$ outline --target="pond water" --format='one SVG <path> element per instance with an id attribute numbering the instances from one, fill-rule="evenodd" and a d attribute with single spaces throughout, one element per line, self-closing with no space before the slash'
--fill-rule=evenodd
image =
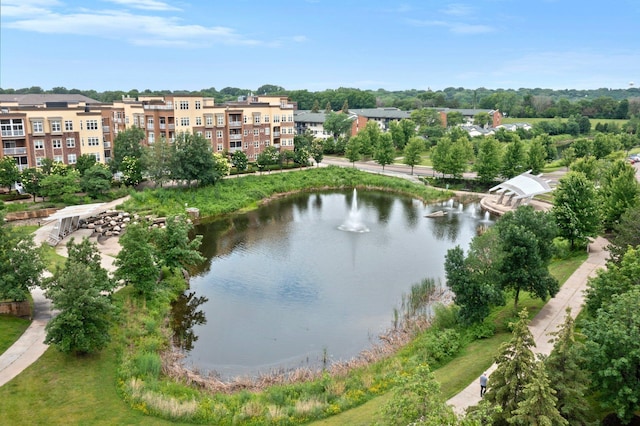
<path id="1" fill-rule="evenodd" d="M 191 315 L 178 320 L 185 326 L 186 363 L 205 371 L 214 371 L 224 378 L 265 373 L 300 367 L 320 367 L 325 359 L 330 362 L 350 359 L 377 342 L 377 336 L 392 326 L 394 308 L 400 308 L 402 294 L 424 278 L 433 278 L 444 283 L 444 258 L 447 250 L 457 245 L 467 248 L 484 217 L 478 204 L 460 205 L 452 201 L 435 205 L 426 205 L 414 199 L 377 192 L 354 192 L 346 191 L 294 195 L 245 214 L 234 215 L 196 228 L 196 233 L 204 235 L 202 251 L 208 261 L 192 276 L 190 291 L 181 303 L 182 309 Z M 339 229 L 354 213 L 354 194 L 357 201 L 357 217 L 366 231 L 350 232 Z M 424 216 L 438 210 L 447 211 L 446 215 L 435 219 Z"/>

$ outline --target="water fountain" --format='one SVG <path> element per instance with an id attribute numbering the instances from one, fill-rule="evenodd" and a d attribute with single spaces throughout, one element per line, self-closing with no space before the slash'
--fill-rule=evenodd
<path id="1" fill-rule="evenodd" d="M 343 231 L 359 233 L 364 233 L 369 232 L 369 228 L 361 221 L 360 214 L 357 203 L 357 191 L 354 187 L 353 193 L 353 197 L 350 211 L 346 221 L 341 225 L 337 228 Z"/>

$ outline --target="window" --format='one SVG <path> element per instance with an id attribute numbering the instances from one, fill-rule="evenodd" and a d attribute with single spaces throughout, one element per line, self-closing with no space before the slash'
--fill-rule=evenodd
<path id="1" fill-rule="evenodd" d="M 206 131 L 205 134 L 205 138 L 208 139 L 212 139 L 212 132 L 210 131 Z"/>
<path id="2" fill-rule="evenodd" d="M 53 149 L 60 149 L 62 148 L 62 144 L 61 139 L 52 139 L 51 141 Z"/>
<path id="3" fill-rule="evenodd" d="M 34 149 L 44 149 L 44 140 L 34 140 Z"/>
<path id="4" fill-rule="evenodd" d="M 254 124 L 260 124 L 261 120 L 260 121 L 260 117 L 261 116 L 258 115 L 254 116 Z"/>
<path id="5" fill-rule="evenodd" d="M 245 142 L 244 147 L 246 149 L 248 149 L 248 143 Z"/>
<path id="6" fill-rule="evenodd" d="M 189 101 L 187 100 L 181 100 L 179 103 L 179 109 L 182 110 L 188 110 L 189 108 Z"/>
<path id="7" fill-rule="evenodd" d="M 222 115 L 217 115 L 217 125 L 224 125 L 224 116 Z"/>
<path id="8" fill-rule="evenodd" d="M 139 123 L 138 116 L 134 116 L 134 126 L 138 127 L 139 125 Z"/>
<path id="9" fill-rule="evenodd" d="M 71 137 L 66 139 L 66 144 L 67 148 L 74 148 L 75 146 L 75 138 Z"/>
<path id="10" fill-rule="evenodd" d="M 65 131 L 73 131 L 73 121 L 71 120 L 65 120 Z"/>
<path id="11" fill-rule="evenodd" d="M 53 120 L 51 121 L 50 122 L 51 132 L 54 133 L 58 133 L 62 131 L 61 128 L 61 121 L 59 120 Z"/>
<path id="12" fill-rule="evenodd" d="M 264 142 L 263 140 L 263 145 L 268 146 L 270 146 L 270 142 L 269 140 L 265 140 Z"/>
<path id="13" fill-rule="evenodd" d="M 76 162 L 76 154 L 68 154 L 67 159 L 67 163 L 70 164 L 75 164 Z"/>
<path id="14" fill-rule="evenodd" d="M 32 124 L 33 129 L 33 133 L 44 133 L 43 126 L 43 122 L 41 121 L 33 121 Z"/>
<path id="15" fill-rule="evenodd" d="M 264 123 L 269 123 L 269 115 L 265 115 L 264 118 Z"/>
<path id="16" fill-rule="evenodd" d="M 294 122 L 294 120 L 293 115 L 289 115 L 288 118 L 288 122 Z"/>
<path id="17" fill-rule="evenodd" d="M 246 125 L 249 121 L 249 120 L 248 116 L 244 115 L 243 116 L 243 121 Z"/>
<path id="18" fill-rule="evenodd" d="M 202 124 L 202 117 L 198 116 L 199 117 L 196 117 L 195 121 L 195 125 L 197 126 L 201 126 Z"/>
<path id="19" fill-rule="evenodd" d="M 147 120 L 147 126 L 149 127 L 153 127 L 154 125 L 154 118 L 152 117 L 148 117 Z"/>
<path id="20" fill-rule="evenodd" d="M 88 146 L 99 146 L 99 138 L 97 137 L 89 137 L 88 136 L 87 141 Z"/>
<path id="21" fill-rule="evenodd" d="M 180 122 L 181 126 L 188 126 L 191 124 L 189 124 L 190 122 L 189 117 L 181 117 Z"/>
<path id="22" fill-rule="evenodd" d="M 100 162 L 100 153 L 92 153 L 88 155 L 93 155 L 97 162 Z"/>
<path id="23" fill-rule="evenodd" d="M 201 136 L 203 135 L 202 131 L 198 131 L 196 132 L 197 136 L 203 137 Z"/>
<path id="24" fill-rule="evenodd" d="M 87 130 L 98 130 L 98 121 L 96 120 L 87 120 L 86 125 Z"/>
<path id="25" fill-rule="evenodd" d="M 244 136 L 248 136 L 249 132 L 249 131 L 248 129 L 244 129 Z"/>
<path id="26" fill-rule="evenodd" d="M 279 123 L 280 121 L 280 116 L 278 115 L 274 115 L 273 118 L 273 122 L 275 123 Z"/>
<path id="27" fill-rule="evenodd" d="M 197 110 L 201 109 L 201 101 L 197 100 L 195 102 L 195 109 Z"/>
<path id="28" fill-rule="evenodd" d="M 253 132 L 254 136 L 259 136 L 259 129 L 254 129 Z"/>
<path id="29" fill-rule="evenodd" d="M 54 162 L 61 163 L 63 162 L 63 156 L 54 156 L 53 159 Z"/>
<path id="30" fill-rule="evenodd" d="M 148 142 L 149 144 L 153 144 L 155 141 L 155 136 L 154 132 L 148 132 Z"/>
<path id="31" fill-rule="evenodd" d="M 217 151 L 222 151 L 223 149 L 223 144 L 217 144 Z"/>
<path id="32" fill-rule="evenodd" d="M 213 125 L 213 117 L 211 116 L 206 116 L 205 118 L 205 122 L 207 126 L 209 126 Z"/>
<path id="33" fill-rule="evenodd" d="M 36 167 L 42 167 L 43 163 L 43 161 L 45 157 L 36 157 Z"/>
<path id="34" fill-rule="evenodd" d="M 270 135 L 270 130 L 269 128 L 265 128 L 264 130 L 264 134 L 266 135 Z"/>
<path id="35" fill-rule="evenodd" d="M 223 137 L 223 132 L 222 130 L 218 130 L 217 132 L 216 130 L 216 137 L 220 139 Z"/>
<path id="36" fill-rule="evenodd" d="M 257 142 L 254 142 L 254 148 L 259 148 L 259 141 L 255 141 Z"/>

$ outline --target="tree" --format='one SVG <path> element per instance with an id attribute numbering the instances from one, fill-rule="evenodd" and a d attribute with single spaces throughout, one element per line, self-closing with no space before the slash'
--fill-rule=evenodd
<path id="1" fill-rule="evenodd" d="M 638 204 L 640 200 L 640 188 L 637 180 L 635 176 L 635 169 L 627 163 L 621 160 L 617 160 L 611 166 L 606 169 L 600 182 L 599 194 L 602 201 L 603 217 L 605 228 L 610 229 L 619 222 L 621 216 L 628 209 Z"/>
<path id="2" fill-rule="evenodd" d="M 524 167 L 526 163 L 526 156 L 524 150 L 524 145 L 517 135 L 512 142 L 507 144 L 505 149 L 501 171 L 501 175 L 508 179 L 512 178 L 524 172 Z"/>
<path id="3" fill-rule="evenodd" d="M 455 293 L 454 301 L 460 308 L 458 315 L 464 324 L 471 324 L 481 322 L 487 317 L 490 311 L 490 299 L 483 291 L 486 287 L 482 281 L 473 275 L 465 263 L 465 258 L 463 250 L 458 246 L 448 251 L 445 258 L 446 284 Z"/>
<path id="4" fill-rule="evenodd" d="M 433 165 L 433 169 L 445 175 L 447 174 L 451 175 L 455 178 L 461 178 L 466 168 L 467 162 L 473 158 L 473 148 L 469 140 L 465 137 L 454 139 L 448 136 L 439 140 L 436 146 L 432 148 L 431 158 Z"/>
<path id="5" fill-rule="evenodd" d="M 447 114 L 447 127 L 454 127 L 460 125 L 465 122 L 464 121 L 464 117 L 461 112 L 457 111 L 452 111 L 448 113 Z"/>
<path id="6" fill-rule="evenodd" d="M 556 391 L 550 387 L 550 384 L 542 362 L 535 363 L 533 372 L 530 382 L 523 388 L 523 400 L 518 403 L 518 407 L 512 412 L 512 416 L 507 420 L 511 424 L 526 426 L 534 425 L 565 426 L 569 424 L 566 419 L 561 416 L 556 404 L 557 404 Z"/>
<path id="7" fill-rule="evenodd" d="M 490 183 L 494 181 L 500 173 L 502 150 L 502 145 L 493 137 L 490 136 L 483 139 L 480 143 L 478 148 L 478 152 L 474 166 L 479 181 L 483 183 Z"/>
<path id="8" fill-rule="evenodd" d="M 571 315 L 571 309 L 567 308 L 564 324 L 560 325 L 558 330 L 552 333 L 554 346 L 549 356 L 544 359 L 544 364 L 549 380 L 550 387 L 556 391 L 557 402 L 555 405 L 561 416 L 567 420 L 569 425 L 576 426 L 584 425 L 589 423 L 588 408 L 588 403 L 585 398 L 589 385 L 589 377 L 583 366 L 587 365 L 587 361 L 584 357 L 584 344 L 576 338 L 575 321 Z"/>
<path id="9" fill-rule="evenodd" d="M 341 109 L 341 112 L 345 114 L 347 114 L 349 111 L 349 106 L 348 101 L 346 98 Z"/>
<path id="10" fill-rule="evenodd" d="M 106 271 L 100 265 L 100 255 L 96 246 L 85 239 L 80 243 L 75 244 L 72 238 L 67 245 L 69 255 L 63 267 L 56 270 L 52 277 L 44 281 L 45 295 L 52 300 L 53 307 L 61 312 L 46 325 L 47 333 L 45 343 L 54 344 L 61 352 L 83 354 L 96 352 L 103 348 L 110 340 L 109 332 L 111 318 L 114 312 L 114 307 L 111 302 L 110 295 L 114 287 L 114 282 L 108 276 Z"/>
<path id="11" fill-rule="evenodd" d="M 377 163 L 381 165 L 384 172 L 384 167 L 389 164 L 393 163 L 395 156 L 395 151 L 392 138 L 389 133 L 383 133 L 380 137 L 377 145 L 374 151 L 374 158 Z"/>
<path id="12" fill-rule="evenodd" d="M 20 179 L 21 182 L 25 191 L 33 196 L 33 202 L 36 203 L 36 198 L 41 192 L 41 181 L 44 177 L 43 173 L 37 168 L 27 168 L 22 171 Z"/>
<path id="13" fill-rule="evenodd" d="M 240 172 L 245 171 L 248 165 L 248 159 L 246 155 L 243 151 L 237 150 L 232 154 L 231 159 L 232 165 Z"/>
<path id="14" fill-rule="evenodd" d="M 331 102 L 329 101 L 327 101 L 325 108 L 325 114 L 329 114 L 332 113 L 332 109 Z"/>
<path id="15" fill-rule="evenodd" d="M 126 229 L 126 232 L 120 237 L 119 242 L 122 248 L 116 257 L 115 264 L 118 268 L 115 273 L 115 278 L 124 281 L 125 284 L 133 286 L 138 293 L 148 298 L 153 293 L 160 271 L 156 255 L 156 251 L 151 241 L 151 235 L 149 231 L 149 225 L 143 222 L 129 225 Z"/>
<path id="16" fill-rule="evenodd" d="M 265 167 L 271 165 L 277 164 L 279 159 L 279 154 L 277 150 L 274 146 L 269 146 L 263 150 L 258 156 L 256 161 L 259 167 Z"/>
<path id="17" fill-rule="evenodd" d="M 142 163 L 140 158 L 125 156 L 122 160 L 120 166 L 120 170 L 122 174 L 122 178 L 125 185 L 130 187 L 138 185 L 142 180 Z"/>
<path id="18" fill-rule="evenodd" d="M 528 157 L 528 168 L 531 169 L 531 173 L 535 175 L 540 174 L 545 164 L 547 153 L 543 144 L 541 140 L 537 139 L 534 139 L 529 148 Z"/>
<path id="19" fill-rule="evenodd" d="M 531 372 L 535 367 L 536 363 L 534 354 L 531 348 L 535 346 L 533 337 L 528 327 L 528 317 L 527 310 L 523 309 L 519 314 L 519 321 L 509 324 L 513 328 L 511 341 L 502 344 L 495 360 L 497 368 L 491 375 L 484 398 L 492 405 L 498 406 L 502 409 L 494 413 L 493 425 L 506 425 L 512 416 L 514 411 L 518 409 L 518 404 L 525 400 L 525 388 L 532 380 Z"/>
<path id="20" fill-rule="evenodd" d="M 41 258 L 41 252 L 35 247 L 32 235 L 21 232 L 13 227 L 0 225 L 0 300 L 27 301 L 30 289 L 40 284 L 40 276 L 44 269 L 44 265 Z M 0 223 L 4 223 L 4 214 L 0 211 Z"/>
<path id="21" fill-rule="evenodd" d="M 336 139 L 340 136 L 349 133 L 352 125 L 352 121 L 348 114 L 342 112 L 340 113 L 330 112 L 326 114 L 325 119 L 323 126 L 324 130 L 328 132 L 333 135 L 334 139 Z"/>
<path id="22" fill-rule="evenodd" d="M 594 184 L 587 179 L 585 175 L 579 172 L 569 172 L 561 178 L 555 191 L 554 204 L 551 211 L 558 229 L 559 236 L 569 240 L 572 251 L 578 241 L 581 245 L 586 244 L 589 237 L 595 237 L 600 229 L 600 205 Z"/>
<path id="23" fill-rule="evenodd" d="M 486 126 L 491 124 L 492 120 L 490 115 L 486 112 L 482 112 L 475 114 L 473 120 L 473 124 L 484 128 Z"/>
<path id="24" fill-rule="evenodd" d="M 320 112 L 319 111 L 320 106 L 318 100 L 314 100 L 313 106 L 311 110 L 311 112 L 316 113 Z"/>
<path id="25" fill-rule="evenodd" d="M 611 244 L 607 247 L 610 254 L 610 261 L 614 263 L 620 263 L 629 246 L 634 247 L 640 245 L 640 234 L 637 229 L 640 229 L 640 204 L 632 207 L 626 210 L 621 217 L 619 222 L 613 228 L 613 234 L 608 238 Z"/>
<path id="26" fill-rule="evenodd" d="M 447 405 L 440 391 L 440 387 L 427 365 L 421 364 L 411 373 L 406 373 L 398 375 L 396 380 L 397 384 L 393 389 L 393 397 L 382 408 L 382 414 L 386 424 L 402 426 L 409 424 L 430 425 L 453 425 L 457 424 L 456 416 L 451 407 Z"/>
<path id="27" fill-rule="evenodd" d="M 375 150 L 378 145 L 379 140 L 382 133 L 380 128 L 378 124 L 374 121 L 368 121 L 365 126 L 358 134 L 360 137 L 360 152 L 364 158 L 369 158 L 373 155 Z"/>
<path id="28" fill-rule="evenodd" d="M 592 377 L 593 386 L 598 392 L 600 403 L 604 406 L 613 410 L 624 424 L 628 423 L 640 406 L 640 355 L 640 312 L 638 308 L 640 304 L 640 290 L 637 286 L 626 292 L 614 295 L 597 311 L 596 316 L 585 321 L 583 332 L 587 338 L 585 354 Z"/>
<path id="29" fill-rule="evenodd" d="M 573 162 L 576 158 L 576 152 L 574 148 L 575 147 L 570 146 L 562 151 L 562 165 L 566 167 L 568 169 Z"/>
<path id="30" fill-rule="evenodd" d="M 166 138 L 162 137 L 155 141 L 155 143 L 144 149 L 142 158 L 143 160 L 143 169 L 145 169 L 149 178 L 153 181 L 156 186 L 162 187 L 164 183 L 168 182 L 171 176 L 172 152 L 171 148 Z"/>
<path id="31" fill-rule="evenodd" d="M 403 163 L 411 167 L 411 174 L 413 176 L 414 166 L 418 165 L 422 162 L 421 154 L 424 148 L 424 143 L 421 137 L 414 136 L 410 138 L 408 142 L 403 151 Z"/>
<path id="32" fill-rule="evenodd" d="M 360 152 L 361 148 L 361 142 L 362 136 L 357 135 L 349 139 L 345 148 L 345 156 L 352 164 L 355 168 L 355 162 L 360 160 L 361 156 Z"/>
<path id="33" fill-rule="evenodd" d="M 316 164 L 318 167 L 323 158 L 324 152 L 323 141 L 317 138 L 312 141 L 310 153 Z"/>
<path id="34" fill-rule="evenodd" d="M 51 199 L 58 199 L 67 194 L 73 194 L 80 191 L 79 178 L 79 173 L 75 170 L 71 170 L 65 175 L 54 173 L 44 177 L 40 182 L 41 194 L 44 197 L 48 197 Z"/>
<path id="35" fill-rule="evenodd" d="M 17 166 L 15 158 L 11 156 L 5 156 L 0 159 L 0 186 L 5 187 L 10 191 L 12 185 L 18 181 L 20 177 L 20 172 Z"/>
<path id="36" fill-rule="evenodd" d="M 75 169 L 80 173 L 80 177 L 84 177 L 85 172 L 89 169 L 96 164 L 97 160 L 96 160 L 95 156 L 87 154 L 81 154 L 77 159 L 75 165 Z"/>
<path id="37" fill-rule="evenodd" d="M 145 138 L 145 133 L 142 128 L 134 126 L 118 133 L 118 134 L 114 140 L 113 157 L 110 163 L 113 172 L 121 171 L 121 163 L 125 157 L 129 157 L 139 159 L 142 157 L 142 142 Z"/>
<path id="38" fill-rule="evenodd" d="M 100 163 L 97 163 L 85 171 L 84 175 L 80 180 L 81 189 L 86 192 L 92 198 L 96 198 L 104 192 L 108 191 L 111 187 L 112 174 L 108 167 Z"/>
<path id="39" fill-rule="evenodd" d="M 393 141 L 394 146 L 399 150 L 403 150 L 406 145 L 410 139 L 416 134 L 415 129 L 416 126 L 414 122 L 408 119 L 403 119 L 397 122 L 393 121 L 389 123 L 389 130 L 391 134 Z"/>
<path id="40" fill-rule="evenodd" d="M 494 226 L 498 236 L 501 255 L 498 278 L 502 289 L 510 289 L 514 291 L 514 305 L 517 309 L 520 290 L 528 291 L 532 296 L 544 300 L 548 297 L 553 297 L 559 289 L 558 281 L 549 273 L 548 267 L 553 254 L 553 239 L 556 235 L 556 228 L 549 213 L 536 211 L 530 206 L 521 206 L 517 210 L 506 213 Z"/>
<path id="41" fill-rule="evenodd" d="M 165 228 L 161 229 L 156 229 L 151 241 L 156 247 L 159 265 L 173 269 L 178 268 L 185 268 L 196 265 L 204 260 L 198 249 L 202 241 L 202 235 L 198 235 L 190 240 L 189 233 L 194 226 L 183 216 L 172 216 L 167 219 Z"/>
<path id="42" fill-rule="evenodd" d="M 171 174 L 174 179 L 186 181 L 187 186 L 191 187 L 191 182 L 206 184 L 211 184 L 221 178 L 216 172 L 210 144 L 207 139 L 202 136 L 189 133 L 179 133 L 172 147 L 172 156 Z"/>

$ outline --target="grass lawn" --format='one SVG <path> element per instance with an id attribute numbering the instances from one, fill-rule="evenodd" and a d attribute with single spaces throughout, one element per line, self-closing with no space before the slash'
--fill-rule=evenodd
<path id="1" fill-rule="evenodd" d="M 28 319 L 19 318 L 9 315 L 0 315 L 0 354 L 4 353 L 22 334 L 28 327 L 31 321 Z"/>

